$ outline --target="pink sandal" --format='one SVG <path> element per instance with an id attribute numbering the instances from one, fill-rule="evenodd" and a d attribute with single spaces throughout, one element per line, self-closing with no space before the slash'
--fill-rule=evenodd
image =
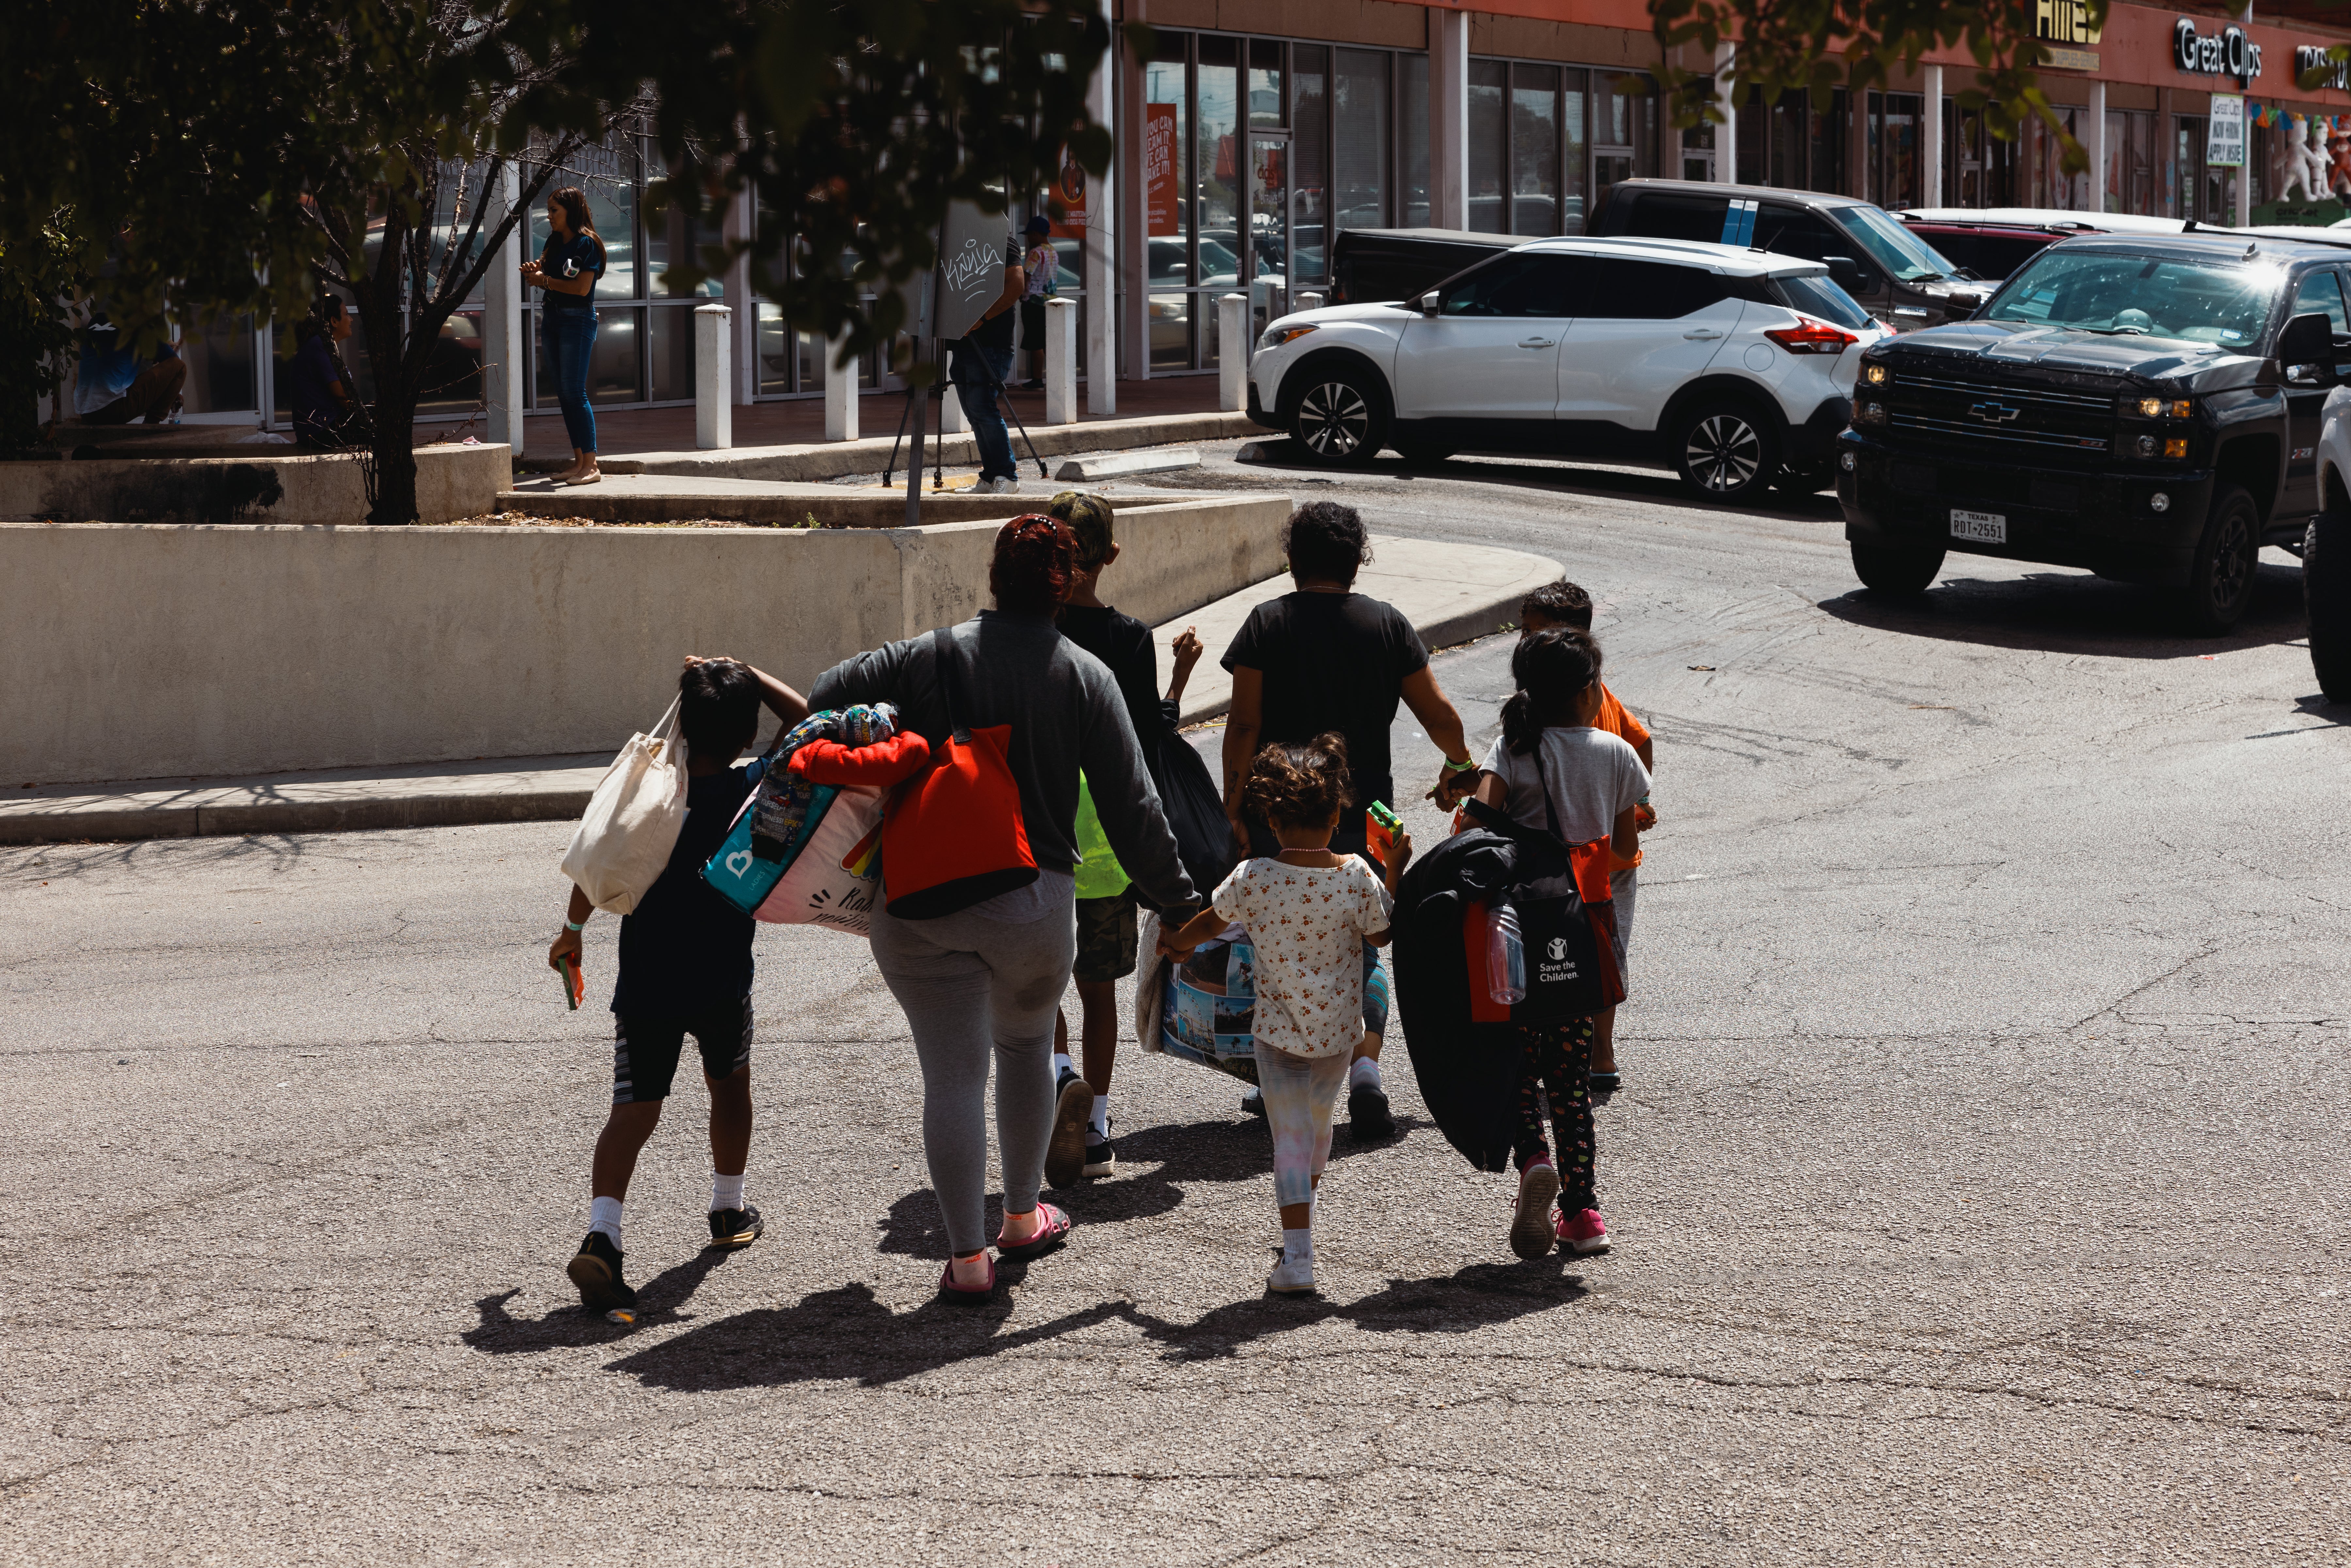
<path id="1" fill-rule="evenodd" d="M 979 1288 L 967 1289 L 955 1284 L 954 1260 L 950 1259 L 943 1272 L 939 1289 L 942 1297 L 952 1303 L 962 1305 L 982 1305 L 991 1299 L 997 1284 L 995 1262 L 983 1252 L 982 1257 L 987 1263 L 987 1282 Z"/>
<path id="2" fill-rule="evenodd" d="M 1027 1241 L 1009 1245 L 1003 1240 L 1001 1230 L 996 1244 L 998 1257 L 1006 1260 L 1025 1260 L 1043 1255 L 1062 1245 L 1071 1228 L 1071 1221 L 1067 1214 L 1051 1204 L 1040 1201 L 1036 1211 L 1041 1222 L 1039 1228 Z"/>

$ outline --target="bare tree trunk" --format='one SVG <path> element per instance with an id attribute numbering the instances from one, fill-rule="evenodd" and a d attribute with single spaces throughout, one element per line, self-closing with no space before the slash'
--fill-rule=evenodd
<path id="1" fill-rule="evenodd" d="M 373 478 L 368 523 L 377 526 L 403 526 L 415 522 L 418 517 L 413 428 L 416 394 L 412 387 L 397 382 L 390 387 L 380 385 L 375 406 L 371 456 Z"/>

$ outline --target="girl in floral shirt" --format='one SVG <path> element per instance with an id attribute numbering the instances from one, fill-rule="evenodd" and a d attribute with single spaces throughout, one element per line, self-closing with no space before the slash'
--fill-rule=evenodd
<path id="1" fill-rule="evenodd" d="M 1177 960 L 1231 925 L 1245 927 L 1255 949 L 1255 1058 L 1274 1143 L 1277 1197 L 1284 1237 L 1283 1257 L 1268 1280 L 1270 1291 L 1300 1295 L 1315 1290 L 1311 1228 L 1314 1196 L 1331 1148 L 1332 1109 L 1363 1030 L 1363 943 L 1385 944 L 1395 887 L 1412 851 L 1408 836 L 1398 831 L 1383 887 L 1360 857 L 1332 853 L 1329 842 L 1353 797 L 1343 736 L 1328 732 L 1305 744 L 1270 744 L 1255 757 L 1240 789 L 1245 810 L 1266 821 L 1282 849 L 1277 858 L 1247 860 L 1217 891 L 1210 907 L 1160 942 L 1160 951 Z"/>

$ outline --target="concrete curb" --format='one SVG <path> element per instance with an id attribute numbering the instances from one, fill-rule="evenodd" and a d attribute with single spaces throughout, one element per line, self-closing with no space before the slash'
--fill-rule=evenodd
<path id="1" fill-rule="evenodd" d="M 574 819 L 581 812 L 609 758 L 574 756 L 288 774 L 237 780 L 149 780 L 113 785 L 69 785 L 0 795 L 0 844 L 326 832 Z M 1485 636 L 1513 622 L 1524 594 L 1563 575 L 1557 561 L 1513 550 L 1374 536 L 1374 560 L 1357 580 L 1364 591 L 1403 608 L 1432 650 Z M 1180 707 L 1179 721 L 1186 726 L 1216 717 L 1230 705 L 1230 678 L 1215 659 L 1255 606 L 1290 591 L 1288 577 L 1273 578 L 1172 620 L 1154 631 L 1163 649 L 1185 627 L 1195 627 L 1208 648 Z"/>
<path id="2" fill-rule="evenodd" d="M 894 444 L 891 437 L 868 437 L 851 442 L 631 455 L 601 461 L 607 473 L 686 476 L 789 482 L 821 481 L 883 470 Z M 1028 434 L 1040 457 L 1216 440 L 1269 433 L 1242 413 L 1217 412 L 1087 421 L 1069 425 L 1029 425 Z M 977 446 L 968 432 L 942 435 L 935 430 L 926 436 L 925 462 L 961 467 L 977 463 Z M 1013 430 L 1013 447 L 1027 476 L 1034 480 L 1027 443 Z M 902 467 L 911 450 L 901 444 L 898 455 Z"/>

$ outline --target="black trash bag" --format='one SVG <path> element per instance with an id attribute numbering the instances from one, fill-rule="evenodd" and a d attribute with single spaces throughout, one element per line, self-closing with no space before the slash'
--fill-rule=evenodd
<path id="1" fill-rule="evenodd" d="M 1203 906 L 1237 864 L 1229 822 L 1225 816 L 1221 793 L 1205 760 L 1171 724 L 1164 727 L 1156 745 L 1146 749 L 1145 758 L 1182 862 Z M 1144 908 L 1160 909 L 1137 884 L 1137 900 Z"/>

